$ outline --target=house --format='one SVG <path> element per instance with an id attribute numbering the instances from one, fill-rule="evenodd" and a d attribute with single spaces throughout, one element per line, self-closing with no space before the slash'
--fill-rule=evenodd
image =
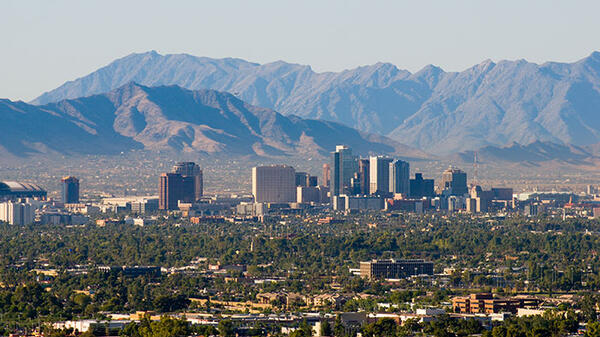
<path id="1" fill-rule="evenodd" d="M 272 302 L 277 301 L 283 298 L 284 297 L 280 294 L 274 293 L 260 293 L 256 295 L 257 301 L 261 304 L 271 304 Z"/>

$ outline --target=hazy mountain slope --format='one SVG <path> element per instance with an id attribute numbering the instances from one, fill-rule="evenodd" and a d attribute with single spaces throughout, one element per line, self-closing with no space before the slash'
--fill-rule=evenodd
<path id="1" fill-rule="evenodd" d="M 591 165 L 593 159 L 599 159 L 592 152 L 587 149 L 578 146 L 557 144 L 557 143 L 536 141 L 527 145 L 522 145 L 515 143 L 502 147 L 492 146 L 487 146 L 477 150 L 477 162 L 482 163 L 497 163 L 501 162 L 524 163 L 536 163 L 554 161 L 559 161 L 577 165 Z M 466 163 L 474 163 L 475 151 L 465 151 L 450 157 L 453 159 L 462 161 Z"/>
<path id="2" fill-rule="evenodd" d="M 108 93 L 38 106 L 31 105 L 21 102 L 0 101 L 0 114 L 10 123 L 1 123 L 0 146 L 19 155 L 37 152 L 54 151 L 64 153 L 105 153 L 125 151 L 136 148 L 213 154 L 274 156 L 303 154 L 325 156 L 338 144 L 343 143 L 352 146 L 359 152 L 368 152 L 398 154 L 407 157 L 422 157 L 427 155 L 385 138 L 364 134 L 338 123 L 304 119 L 294 116 L 286 117 L 270 109 L 256 107 L 246 103 L 227 93 L 210 90 L 190 91 L 177 86 L 146 87 L 133 83 L 129 83 Z"/>
<path id="3" fill-rule="evenodd" d="M 494 62 L 487 61 L 459 73 L 449 73 L 430 65 L 413 75 L 390 64 L 382 63 L 339 72 L 316 73 L 308 66 L 278 62 L 261 65 L 237 59 L 214 59 L 184 55 L 160 55 L 154 52 L 140 54 L 133 54 L 117 60 L 93 73 L 64 85 L 39 97 L 35 102 L 42 103 L 106 92 L 133 80 L 145 85 L 175 84 L 192 89 L 209 88 L 233 93 L 251 104 L 277 110 L 286 115 L 295 115 L 305 118 L 316 118 L 340 122 L 360 130 L 387 135 L 398 141 L 433 153 L 442 154 L 476 149 L 488 145 L 503 145 L 515 142 L 526 144 L 537 141 L 582 145 L 600 142 L 600 53 L 596 52 L 578 62 L 535 64 L 523 60 Z"/>
<path id="4" fill-rule="evenodd" d="M 65 115 L 66 110 L 77 116 L 77 111 L 70 108 L 67 104 L 63 104 L 64 112 L 49 106 L 38 107 L 21 102 L 13 102 L 6 100 L 0 100 L 0 147 L 16 156 L 22 156 L 33 153 L 40 152 L 46 153 L 51 152 L 91 154 L 104 154 L 143 147 L 133 140 L 123 136 L 108 128 L 103 128 L 101 133 L 96 129 L 89 128 L 77 118 L 70 118 Z M 94 102 L 100 115 L 110 109 L 110 101 L 97 97 Z"/>

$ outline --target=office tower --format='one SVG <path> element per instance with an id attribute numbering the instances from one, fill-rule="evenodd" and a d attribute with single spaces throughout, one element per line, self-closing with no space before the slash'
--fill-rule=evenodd
<path id="1" fill-rule="evenodd" d="M 185 202 L 195 202 L 201 199 L 203 192 L 203 173 L 199 166 L 193 162 L 179 162 L 173 166 L 171 173 L 175 173 L 181 175 L 183 179 L 183 189 L 184 189 L 181 200 Z"/>
<path id="2" fill-rule="evenodd" d="M 390 193 L 399 193 L 405 196 L 409 196 L 410 182 L 410 167 L 409 163 L 401 160 L 394 160 L 390 165 Z"/>
<path id="3" fill-rule="evenodd" d="M 140 214 L 149 213 L 158 210 L 159 204 L 159 198 L 138 197 L 134 197 L 136 198 L 130 202 L 131 206 L 131 212 Z"/>
<path id="4" fill-rule="evenodd" d="M 484 190 L 479 186 L 477 185 L 472 187 L 469 192 L 469 198 L 466 199 L 467 211 L 472 213 L 481 212 L 485 212 L 491 209 L 494 203 L 500 204 L 504 204 L 504 207 L 509 208 L 513 207 L 513 188 L 492 188 L 489 190 Z"/>
<path id="5" fill-rule="evenodd" d="M 588 195 L 592 195 L 596 194 L 596 190 L 595 186 L 591 185 L 587 185 L 586 190 Z"/>
<path id="6" fill-rule="evenodd" d="M 467 184 L 467 174 L 461 170 L 450 167 L 442 173 L 442 181 L 441 188 L 450 190 L 450 195 L 461 196 L 468 193 Z"/>
<path id="7" fill-rule="evenodd" d="M 390 174 L 389 170 L 392 159 L 381 156 L 371 156 L 370 159 L 370 194 L 385 195 L 390 193 L 390 181 L 389 183 Z"/>
<path id="8" fill-rule="evenodd" d="M 370 159 L 360 159 L 358 163 L 359 165 L 358 173 L 359 189 L 357 193 L 362 195 L 366 195 L 370 193 Z"/>
<path id="9" fill-rule="evenodd" d="M 327 164 L 323 164 L 323 185 L 327 187 L 330 187 L 331 179 L 331 172 L 330 165 L 326 163 Z"/>
<path id="10" fill-rule="evenodd" d="M 317 203 L 321 202 L 321 192 L 317 187 L 307 186 L 298 186 L 296 187 L 297 195 L 297 202 L 300 203 L 310 203 L 312 202 Z"/>
<path id="11" fill-rule="evenodd" d="M 159 210 L 173 210 L 178 209 L 178 201 L 183 199 L 183 189 L 184 183 L 181 174 L 175 173 L 162 173 L 159 179 Z"/>
<path id="12" fill-rule="evenodd" d="M 3 221 L 13 225 L 28 225 L 33 223 L 34 219 L 34 215 L 35 207 L 28 202 L 18 202 L 8 201 L 0 204 L 0 221 Z"/>
<path id="13" fill-rule="evenodd" d="M 332 153 L 331 191 L 331 196 L 345 194 L 351 190 L 351 181 L 358 169 L 358 162 L 356 157 L 352 154 L 352 150 L 348 147 L 343 145 L 337 145 L 335 152 Z"/>
<path id="14" fill-rule="evenodd" d="M 314 187 L 318 186 L 318 177 L 316 176 L 309 176 L 309 181 L 308 186 L 310 187 Z"/>
<path id="15" fill-rule="evenodd" d="M 435 195 L 434 190 L 434 179 L 423 179 L 422 173 L 415 173 L 415 179 L 410 179 L 410 185 L 409 189 L 410 197 L 414 198 L 433 197 Z"/>
<path id="16" fill-rule="evenodd" d="M 308 173 L 304 172 L 296 172 L 295 175 L 295 184 L 296 186 L 300 186 L 307 187 L 309 183 L 309 177 Z"/>
<path id="17" fill-rule="evenodd" d="M 261 203 L 265 202 L 270 203 L 281 203 L 296 202 L 295 171 L 293 167 L 282 165 L 272 165 L 270 166 L 261 166 L 252 168 L 252 191 L 256 202 Z"/>
<path id="18" fill-rule="evenodd" d="M 66 176 L 61 179 L 62 202 L 66 204 L 69 203 L 79 203 L 79 181 L 76 177 L 70 176 Z"/>
<path id="19" fill-rule="evenodd" d="M 162 173 L 159 179 L 159 209 L 164 210 L 173 210 L 178 209 L 178 202 L 180 201 L 188 203 L 192 203 L 200 200 L 203 194 L 203 174 L 201 169 L 193 162 L 178 162 L 169 173 Z"/>

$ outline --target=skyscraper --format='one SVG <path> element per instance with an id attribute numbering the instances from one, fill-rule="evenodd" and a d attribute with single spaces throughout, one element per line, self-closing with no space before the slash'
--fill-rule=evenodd
<path id="1" fill-rule="evenodd" d="M 18 202 L 8 201 L 6 202 L 0 203 L 0 221 L 4 221 L 10 224 L 15 225 L 27 225 L 32 224 L 34 220 L 35 210 L 33 205 L 27 202 Z"/>
<path id="2" fill-rule="evenodd" d="M 348 147 L 343 145 L 337 145 L 335 152 L 332 153 L 332 162 L 331 185 L 331 196 L 333 196 L 347 193 L 351 187 L 351 180 L 356 172 L 358 171 L 358 162 L 356 157 L 352 154 L 352 150 Z"/>
<path id="3" fill-rule="evenodd" d="M 370 159 L 360 159 L 358 163 L 359 165 L 358 176 L 360 187 L 358 194 L 365 195 L 370 194 Z"/>
<path id="4" fill-rule="evenodd" d="M 301 186 L 305 187 L 309 186 L 309 174 L 305 172 L 296 172 L 295 175 L 295 185 L 297 186 Z"/>
<path id="5" fill-rule="evenodd" d="M 390 193 L 400 193 L 405 196 L 409 196 L 410 182 L 410 166 L 408 162 L 400 160 L 394 160 L 390 165 Z"/>
<path id="6" fill-rule="evenodd" d="M 461 196 L 468 193 L 467 184 L 467 174 L 461 170 L 454 168 L 450 167 L 442 173 L 442 179 L 441 188 L 450 190 L 450 195 Z"/>
<path id="7" fill-rule="evenodd" d="M 79 203 L 79 181 L 76 177 L 72 176 L 66 176 L 61 179 L 62 202 L 66 204 L 69 203 Z"/>
<path id="8" fill-rule="evenodd" d="M 381 156 L 371 156 L 370 159 L 370 194 L 385 195 L 390 193 L 390 164 L 393 159 Z"/>
<path id="9" fill-rule="evenodd" d="M 174 210 L 178 208 L 178 201 L 183 199 L 183 178 L 181 174 L 175 173 L 164 173 L 160 175 L 159 184 L 159 210 Z"/>
<path id="10" fill-rule="evenodd" d="M 178 162 L 172 169 L 172 173 L 176 173 L 181 175 L 184 179 L 184 187 L 183 200 L 187 202 L 194 202 L 200 200 L 203 194 L 203 172 L 197 164 L 193 162 Z"/>
<path id="11" fill-rule="evenodd" d="M 423 179 L 422 173 L 415 173 L 415 179 L 410 179 L 410 189 L 409 187 L 410 198 L 414 198 L 433 197 L 435 193 L 434 192 L 434 179 Z"/>
<path id="12" fill-rule="evenodd" d="M 323 185 L 327 187 L 330 187 L 331 179 L 331 172 L 330 165 L 326 163 L 324 164 L 323 165 Z"/>
<path id="13" fill-rule="evenodd" d="M 261 166 L 252 168 L 252 192 L 257 203 L 267 202 L 274 203 L 287 203 L 296 201 L 296 196 L 295 171 L 293 167 L 284 165 L 272 165 L 270 166 Z"/>
<path id="14" fill-rule="evenodd" d="M 193 203 L 201 199 L 203 192 L 203 177 L 202 170 L 193 162 L 179 162 L 174 165 L 171 172 L 161 174 L 159 181 L 159 209 L 164 210 L 173 210 L 178 209 L 178 201 L 189 203 Z"/>

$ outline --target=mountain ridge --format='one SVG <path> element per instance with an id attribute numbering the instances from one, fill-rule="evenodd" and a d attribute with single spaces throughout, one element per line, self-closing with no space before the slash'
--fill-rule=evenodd
<path id="1" fill-rule="evenodd" d="M 335 122 L 306 119 L 295 116 L 284 116 L 271 109 L 256 107 L 241 100 L 229 93 L 206 89 L 192 91 L 174 85 L 168 86 L 150 87 L 129 82 L 124 85 L 107 93 L 36 106 L 25 103 L 0 100 L 0 112 L 9 122 L 0 127 L 0 146 L 16 154 L 31 154 L 53 151 L 75 154 L 112 153 L 138 149 L 213 154 L 221 153 L 233 156 L 251 155 L 269 157 L 297 155 L 326 156 L 338 142 L 346 143 L 360 152 L 372 151 L 410 157 L 427 158 L 427 154 L 410 148 L 381 136 L 367 134 Z"/>
<path id="2" fill-rule="evenodd" d="M 537 141 L 583 146 L 600 142 L 600 52 L 594 52 L 579 61 L 571 63 L 548 62 L 537 64 L 523 60 L 494 62 L 487 60 L 459 72 L 446 72 L 437 66 L 429 65 L 414 73 L 400 69 L 393 64 L 381 62 L 338 72 L 314 72 L 310 66 L 279 61 L 261 65 L 236 58 L 214 59 L 183 54 L 161 55 L 153 51 L 123 57 L 98 70 L 38 97 L 34 102 L 40 103 L 110 91 L 116 86 L 132 81 L 151 86 L 175 84 L 190 89 L 206 88 L 235 93 L 237 97 L 254 105 L 272 109 L 288 115 L 339 122 L 366 132 L 384 135 L 404 144 L 438 155 L 462 152 L 488 146 L 502 146 L 513 143 L 528 144 Z"/>

